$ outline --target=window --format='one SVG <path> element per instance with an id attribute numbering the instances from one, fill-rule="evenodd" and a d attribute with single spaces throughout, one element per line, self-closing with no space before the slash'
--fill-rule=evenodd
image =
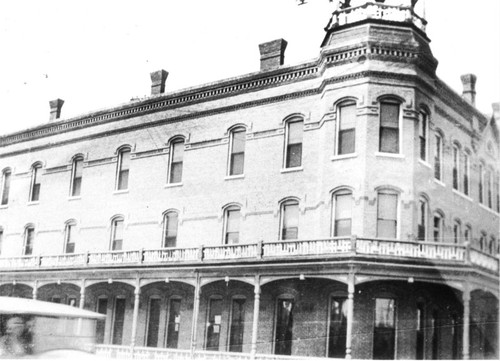
<path id="1" fill-rule="evenodd" d="M 117 181 L 116 190 L 124 190 L 128 189 L 129 174 L 130 164 L 130 159 L 131 151 L 129 148 L 125 148 L 119 151 L 118 159 L 117 172 Z"/>
<path id="2" fill-rule="evenodd" d="M 438 313 L 437 309 L 432 312 L 431 322 L 431 326 L 432 336 L 431 341 L 432 359 L 435 360 L 439 358 L 438 351 L 439 353 L 439 332 L 440 326 Z"/>
<path id="3" fill-rule="evenodd" d="M 0 226 L 0 255 L 2 254 L 3 244 L 3 230 Z"/>
<path id="4" fill-rule="evenodd" d="M 395 353 L 395 300 L 388 298 L 375 298 L 375 319 L 373 345 L 373 352 L 372 359 L 394 359 Z"/>
<path id="5" fill-rule="evenodd" d="M 356 104 L 352 102 L 347 102 L 339 105 L 338 109 L 337 144 L 337 154 L 340 155 L 354 153 L 355 151 L 355 139 L 356 117 L 356 110 L 357 112 Z"/>
<path id="6" fill-rule="evenodd" d="M 236 206 L 232 206 L 227 208 L 224 212 L 224 244 L 238 244 L 239 242 L 240 218 L 241 220 L 240 208 Z"/>
<path id="7" fill-rule="evenodd" d="M 177 348 L 178 344 L 181 316 L 181 299 L 171 298 L 169 305 L 169 311 L 167 331 L 167 335 L 166 346 L 168 348 Z"/>
<path id="8" fill-rule="evenodd" d="M 399 131 L 400 105 L 397 103 L 385 101 L 380 103 L 380 122 L 379 145 L 379 151 L 386 153 L 400 153 L 399 147 L 400 139 Z"/>
<path id="9" fill-rule="evenodd" d="M 122 217 L 118 217 L 112 220 L 111 245 L 111 250 L 114 251 L 118 251 L 122 250 L 123 242 L 124 224 L 124 220 Z"/>
<path id="10" fill-rule="evenodd" d="M 494 188 L 496 192 L 496 212 L 499 213 L 500 213 L 500 175 L 498 172 L 495 178 L 494 187 Z"/>
<path id="11" fill-rule="evenodd" d="M 303 120 L 296 120 L 287 122 L 286 129 L 286 136 L 285 159 L 285 168 L 289 168 L 300 167 L 302 163 L 302 151 L 303 129 Z"/>
<path id="12" fill-rule="evenodd" d="M 275 354 L 282 355 L 291 355 L 292 348 L 293 332 L 293 320 L 294 298 L 279 298 L 277 305 L 277 318 L 275 336 Z"/>
<path id="13" fill-rule="evenodd" d="M 419 151 L 420 159 L 424 161 L 427 161 L 427 140 L 428 118 L 428 114 L 422 111 L 419 114 L 420 117 L 419 122 Z"/>
<path id="14" fill-rule="evenodd" d="M 453 240 L 455 244 L 459 244 L 461 239 L 461 223 L 459 220 L 455 220 L 453 226 Z"/>
<path id="15" fill-rule="evenodd" d="M 434 242 L 441 242 L 443 238 L 444 222 L 444 217 L 443 215 L 439 213 L 435 213 L 433 219 L 433 236 Z"/>
<path id="16" fill-rule="evenodd" d="M 64 253 L 71 254 L 75 252 L 75 248 L 74 231 L 77 225 L 73 222 L 69 222 L 66 224 L 65 231 L 65 232 Z"/>
<path id="17" fill-rule="evenodd" d="M 333 358 L 345 358 L 346 352 L 347 315 L 347 298 L 343 297 L 332 297 L 330 304 L 330 319 L 329 328 L 328 351 L 328 357 Z"/>
<path id="18" fill-rule="evenodd" d="M 126 298 L 116 298 L 115 300 L 114 315 L 113 320 L 113 324 L 112 345 L 121 345 L 123 337 L 124 325 L 126 306 Z"/>
<path id="19" fill-rule="evenodd" d="M 486 244 L 487 236 L 485 232 L 481 232 L 481 234 L 479 240 L 479 247 L 482 252 L 486 251 L 487 246 Z"/>
<path id="20" fill-rule="evenodd" d="M 104 344 L 105 328 L 105 324 L 106 320 L 105 319 L 103 320 L 97 320 L 96 323 L 96 343 L 100 344 Z M 102 298 L 98 298 L 97 303 L 96 312 L 106 315 L 107 314 L 108 300 L 109 299 L 105 298 L 101 297 Z"/>
<path id="21" fill-rule="evenodd" d="M 495 243 L 496 243 L 495 240 L 494 236 L 491 236 L 490 239 L 488 247 L 488 251 L 490 255 L 495 255 L 495 248 L 496 250 Z"/>
<path id="22" fill-rule="evenodd" d="M 352 209 L 352 192 L 342 191 L 335 194 L 334 197 L 334 213 L 333 236 L 336 237 L 351 236 Z"/>
<path id="23" fill-rule="evenodd" d="M 470 244 L 472 237 L 472 229 L 470 225 L 466 225 L 464 232 L 464 241 L 468 244 Z"/>
<path id="24" fill-rule="evenodd" d="M 459 188 L 459 164 L 460 154 L 459 149 L 457 145 L 454 145 L 453 148 L 453 189 L 458 190 Z"/>
<path id="25" fill-rule="evenodd" d="M 178 183 L 182 183 L 183 164 L 184 150 L 184 139 L 180 138 L 172 140 L 170 147 L 170 161 L 168 182 L 171 184 Z"/>
<path id="26" fill-rule="evenodd" d="M 231 352 L 242 352 L 243 348 L 244 337 L 245 311 L 245 298 L 233 298 L 232 302 L 230 331 L 229 350 Z"/>
<path id="27" fill-rule="evenodd" d="M 440 134 L 435 134 L 435 144 L 434 165 L 434 175 L 435 179 L 440 180 L 442 180 L 442 161 L 443 143 L 443 139 Z"/>
<path id="28" fill-rule="evenodd" d="M 423 302 L 419 302 L 417 303 L 416 334 L 416 360 L 420 360 L 424 359 L 425 327 L 425 306 Z"/>
<path id="29" fill-rule="evenodd" d="M 482 163 L 480 163 L 479 166 L 479 201 L 480 203 L 484 203 L 484 167 Z"/>
<path id="30" fill-rule="evenodd" d="M 493 191 L 492 187 L 493 179 L 493 172 L 490 170 L 489 169 L 486 173 L 486 186 L 487 204 L 488 208 L 493 209 L 493 197 L 492 195 Z"/>
<path id="31" fill-rule="evenodd" d="M 236 175 L 240 175 L 244 173 L 244 162 L 245 150 L 246 130 L 243 128 L 238 128 L 231 131 L 230 136 L 230 148 L 229 171 L 230 176 Z"/>
<path id="32" fill-rule="evenodd" d="M 25 230 L 24 240 L 23 255 L 28 256 L 33 254 L 34 239 L 35 235 L 35 230 L 33 226 L 27 226 Z"/>
<path id="33" fill-rule="evenodd" d="M 219 351 L 219 341 L 221 329 L 222 309 L 222 299 L 218 298 L 211 298 L 209 301 L 208 319 L 207 323 L 206 344 L 206 350 Z"/>
<path id="34" fill-rule="evenodd" d="M 72 175 L 70 194 L 72 197 L 76 197 L 81 195 L 82 176 L 83 168 L 83 158 L 79 157 L 78 157 L 73 160 L 72 169 Z"/>
<path id="35" fill-rule="evenodd" d="M 7 170 L 4 170 L 2 178 L 1 199 L 1 203 L 0 205 L 7 205 L 9 201 L 10 184 L 11 176 L 11 172 L 8 168 Z"/>
<path id="36" fill-rule="evenodd" d="M 465 195 L 469 195 L 470 191 L 469 186 L 469 182 L 470 162 L 470 157 L 468 152 L 464 152 L 463 162 L 463 192 Z"/>
<path id="37" fill-rule="evenodd" d="M 425 241 L 427 238 L 427 202 L 425 199 L 421 198 L 419 202 L 418 211 L 418 220 L 417 239 L 420 241 Z"/>
<path id="38" fill-rule="evenodd" d="M 178 226 L 178 213 L 174 211 L 168 211 L 164 216 L 164 234 L 163 247 L 176 247 L 177 242 Z"/>
<path id="39" fill-rule="evenodd" d="M 298 239 L 298 231 L 299 209 L 299 205 L 298 201 L 293 200 L 289 200 L 282 203 L 281 208 L 281 235 L 280 240 Z"/>
<path id="40" fill-rule="evenodd" d="M 153 297 L 149 299 L 148 315 L 147 322 L 147 328 L 146 347 L 158 347 L 158 340 L 160 325 L 160 313 L 161 301 L 159 297 Z"/>
<path id="41" fill-rule="evenodd" d="M 32 168 L 31 193 L 30 191 L 30 201 L 35 202 L 35 201 L 39 201 L 41 184 L 40 185 L 40 180 L 41 164 L 35 164 Z"/>
<path id="42" fill-rule="evenodd" d="M 378 193 L 377 225 L 377 237 L 384 238 L 397 238 L 397 202 L 398 196 L 396 194 L 383 191 Z"/>

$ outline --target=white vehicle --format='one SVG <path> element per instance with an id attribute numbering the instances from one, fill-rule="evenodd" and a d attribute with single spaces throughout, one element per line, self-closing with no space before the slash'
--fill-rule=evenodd
<path id="1" fill-rule="evenodd" d="M 105 315 L 65 305 L 29 299 L 10 297 L 0 297 L 0 358 L 16 358 L 20 357 L 27 358 L 66 358 L 74 355 L 78 357 L 88 355 L 95 351 L 95 333 L 97 320 L 104 319 Z"/>

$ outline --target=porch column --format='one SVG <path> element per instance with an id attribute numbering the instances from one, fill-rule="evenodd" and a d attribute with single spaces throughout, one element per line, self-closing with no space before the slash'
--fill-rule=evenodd
<path id="1" fill-rule="evenodd" d="M 196 348 L 197 340 L 197 328 L 199 311 L 200 301 L 201 286 L 200 285 L 200 278 L 197 274 L 194 295 L 193 316 L 192 320 L 191 341 L 191 355 L 193 359 Z"/>
<path id="2" fill-rule="evenodd" d="M 80 298 L 79 307 L 80 309 L 84 309 L 85 299 L 85 283 L 86 283 L 85 279 L 82 279 L 81 283 L 80 294 Z"/>
<path id="3" fill-rule="evenodd" d="M 37 298 L 38 286 L 38 282 L 36 279 L 34 282 L 32 294 L 33 299 L 36 300 Z"/>
<path id="4" fill-rule="evenodd" d="M 140 279 L 137 279 L 134 294 L 134 303 L 133 318 L 132 329 L 131 344 L 131 348 L 135 348 L 137 330 L 138 316 L 139 311 L 140 293 Z"/>
<path id="5" fill-rule="evenodd" d="M 347 323 L 346 328 L 346 354 L 345 359 L 351 359 L 352 345 L 353 315 L 354 317 L 354 301 L 355 281 L 355 277 L 353 273 L 350 273 L 348 277 L 348 288 L 347 311 L 347 320 L 346 318 Z"/>
<path id="6" fill-rule="evenodd" d="M 470 291 L 467 283 L 464 288 L 463 295 L 463 342 L 462 340 L 463 346 L 463 359 L 467 361 L 470 357 Z"/>
<path id="7" fill-rule="evenodd" d="M 255 360 L 256 351 L 257 347 L 258 329 L 260 303 L 261 288 L 260 287 L 260 280 L 259 276 L 255 277 L 254 300 L 253 321 L 252 328 L 251 351 L 251 358 Z"/>

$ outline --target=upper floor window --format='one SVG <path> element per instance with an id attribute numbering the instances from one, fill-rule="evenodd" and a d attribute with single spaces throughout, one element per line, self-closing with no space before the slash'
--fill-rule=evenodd
<path id="1" fill-rule="evenodd" d="M 25 228 L 24 240 L 23 251 L 23 255 L 28 256 L 33 254 L 34 239 L 35 235 L 35 230 L 33 226 L 29 226 Z"/>
<path id="2" fill-rule="evenodd" d="M 417 239 L 421 241 L 425 241 L 427 238 L 427 209 L 428 207 L 426 199 L 422 198 L 419 200 L 418 213 L 418 220 Z"/>
<path id="3" fill-rule="evenodd" d="M 379 191 L 378 194 L 377 221 L 377 237 L 384 238 L 397 238 L 397 207 L 398 195 L 392 192 L 388 191 Z"/>
<path id="4" fill-rule="evenodd" d="M 498 173 L 497 172 L 495 179 L 494 187 L 496 191 L 496 212 L 499 213 L 500 213 L 500 174 Z"/>
<path id="5" fill-rule="evenodd" d="M 434 242 L 438 242 L 442 241 L 443 237 L 444 223 L 444 219 L 443 215 L 437 212 L 436 212 L 433 217 L 433 236 Z"/>
<path id="6" fill-rule="evenodd" d="M 493 236 L 491 236 L 490 239 L 488 246 L 488 253 L 492 255 L 495 255 L 496 245 L 495 237 Z"/>
<path id="7" fill-rule="evenodd" d="M 168 211 L 164 216 L 164 226 L 163 247 L 177 247 L 178 223 L 178 213 L 174 211 Z"/>
<path id="8" fill-rule="evenodd" d="M 333 236 L 338 237 L 347 236 L 351 235 L 352 219 L 352 193 L 348 191 L 341 191 L 334 194 L 334 213 Z"/>
<path id="9" fill-rule="evenodd" d="M 241 215 L 240 208 L 236 206 L 232 206 L 225 209 L 224 214 L 224 244 L 239 244 L 240 223 Z"/>
<path id="10" fill-rule="evenodd" d="M 240 175 L 244 173 L 244 162 L 245 150 L 246 130 L 243 128 L 237 128 L 232 130 L 230 134 L 230 146 L 229 171 L 230 176 L 236 175 Z"/>
<path id="11" fill-rule="evenodd" d="M 463 168 L 463 192 L 465 195 L 469 195 L 470 191 L 469 186 L 470 161 L 470 157 L 468 152 L 466 151 L 464 152 L 463 161 L 464 159 Z"/>
<path id="12" fill-rule="evenodd" d="M 493 173 L 489 168 L 486 172 L 486 178 L 485 183 L 486 187 L 487 205 L 490 209 L 493 209 L 493 197 L 492 195 L 493 191 L 492 187 L 493 179 Z"/>
<path id="13" fill-rule="evenodd" d="M 461 223 L 459 220 L 455 220 L 453 226 L 453 240 L 455 244 L 459 244 L 461 239 Z"/>
<path id="14" fill-rule="evenodd" d="M 30 190 L 30 201 L 35 202 L 35 201 L 39 201 L 41 185 L 40 180 L 41 182 L 41 164 L 38 163 L 32 166 L 31 192 Z"/>
<path id="15" fill-rule="evenodd" d="M 281 228 L 280 240 L 298 239 L 299 208 L 299 204 L 298 201 L 294 200 L 287 200 L 281 204 Z"/>
<path id="16" fill-rule="evenodd" d="M 373 348 L 372 359 L 394 359 L 395 354 L 396 334 L 396 308 L 395 299 L 387 298 L 375 298 L 375 312 L 374 319 L 373 342 Z"/>
<path id="17" fill-rule="evenodd" d="M 120 150 L 118 155 L 117 174 L 117 179 L 116 190 L 124 190 L 128 189 L 130 163 L 131 152 L 130 148 L 125 148 Z"/>
<path id="18" fill-rule="evenodd" d="M 337 141 L 337 154 L 341 155 L 353 153 L 355 152 L 355 139 L 356 117 L 356 103 L 352 102 L 344 102 L 338 106 L 338 110 Z"/>
<path id="19" fill-rule="evenodd" d="M 1 205 L 7 205 L 9 201 L 10 186 L 11 176 L 11 170 L 9 169 L 5 169 L 7 170 L 4 170 L 2 175 L 1 194 Z"/>
<path id="20" fill-rule="evenodd" d="M 4 228 L 0 227 L 0 255 L 2 254 L 3 244 L 3 229 Z"/>
<path id="21" fill-rule="evenodd" d="M 487 245 L 486 246 L 487 236 L 486 232 L 482 231 L 480 235 L 479 242 L 479 247 L 482 252 L 486 251 Z"/>
<path id="22" fill-rule="evenodd" d="M 170 153 L 169 176 L 169 183 L 181 183 L 182 181 L 183 166 L 184 148 L 184 139 L 180 138 L 172 140 L 170 147 Z"/>
<path id="23" fill-rule="evenodd" d="M 459 179 L 460 159 L 460 151 L 458 146 L 457 145 L 453 145 L 453 180 L 452 185 L 453 183 L 453 189 L 459 190 Z"/>
<path id="24" fill-rule="evenodd" d="M 64 253 L 71 254 L 75 252 L 75 242 L 74 235 L 76 226 L 76 222 L 69 222 L 66 224 L 65 231 L 64 252 Z"/>
<path id="25" fill-rule="evenodd" d="M 419 114 L 419 155 L 421 160 L 426 161 L 427 161 L 427 145 L 428 123 L 428 116 L 426 112 L 422 111 Z"/>
<path id="26" fill-rule="evenodd" d="M 482 163 L 480 163 L 479 166 L 479 180 L 478 185 L 479 201 L 480 203 L 484 203 L 484 167 Z"/>
<path id="27" fill-rule="evenodd" d="M 435 179 L 440 180 L 442 180 L 442 170 L 443 148 L 443 140 L 442 136 L 438 133 L 436 133 L 435 136 L 435 143 L 434 164 L 434 175 Z"/>
<path id="28" fill-rule="evenodd" d="M 286 125 L 286 135 L 285 158 L 285 168 L 289 168 L 300 167 L 302 164 L 302 152 L 303 130 L 303 120 L 294 120 L 292 121 L 288 121 Z"/>
<path id="29" fill-rule="evenodd" d="M 379 151 L 386 153 L 400 153 L 400 104 L 395 102 L 385 101 L 380 102 L 380 118 L 379 141 Z"/>
<path id="30" fill-rule="evenodd" d="M 124 221 L 123 217 L 117 217 L 112 220 L 111 229 L 111 247 L 110 247 L 112 251 L 118 251 L 122 250 L 123 243 L 124 229 Z"/>
<path id="31" fill-rule="evenodd" d="M 81 195 L 82 176 L 83 170 L 83 159 L 82 157 L 78 157 L 73 160 L 72 167 L 71 182 L 71 186 L 70 193 L 72 197 L 76 197 Z"/>

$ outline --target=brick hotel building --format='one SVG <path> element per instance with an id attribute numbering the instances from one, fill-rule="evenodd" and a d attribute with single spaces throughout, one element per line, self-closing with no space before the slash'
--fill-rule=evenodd
<path id="1" fill-rule="evenodd" d="M 332 14 L 316 60 L 296 65 L 284 65 L 286 41 L 279 39 L 260 45 L 261 71 L 166 94 L 167 71 L 152 72 L 151 96 L 70 119 L 61 119 L 62 100 L 51 101 L 50 122 L 0 138 L 0 294 L 66 303 L 108 315 L 97 326 L 98 351 L 101 355 L 125 357 L 204 357 L 277 358 L 281 355 L 368 359 L 498 359 L 500 174 L 499 103 L 495 104 L 493 115 L 486 116 L 475 108 L 475 75 L 462 75 L 463 89 L 461 96 L 436 77 L 437 63 L 425 31 L 426 21 L 415 13 L 413 6 L 391 5 L 389 1 L 364 1 L 352 7 L 346 3 Z"/>

